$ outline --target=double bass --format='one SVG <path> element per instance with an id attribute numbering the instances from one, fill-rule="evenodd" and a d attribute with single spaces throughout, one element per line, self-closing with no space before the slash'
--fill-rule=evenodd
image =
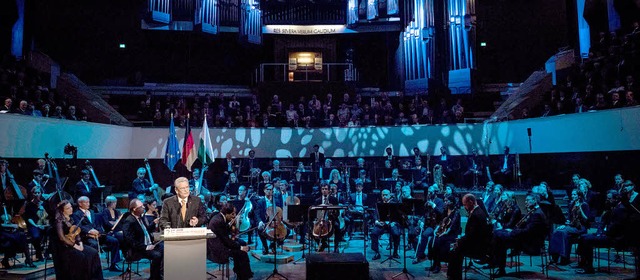
<path id="1" fill-rule="evenodd" d="M 101 185 L 95 172 L 89 160 L 86 160 L 85 163 L 86 169 L 87 169 L 91 172 L 92 176 L 95 181 L 97 187 L 99 188 L 103 188 L 106 186 Z M 103 192 L 101 192 L 100 202 L 104 202 Z"/>
<path id="2" fill-rule="evenodd" d="M 19 200 L 25 200 L 28 195 L 27 191 L 24 187 L 17 184 L 15 180 L 13 175 L 8 168 L 8 162 L 7 165 L 6 172 L 10 182 L 11 182 L 12 188 L 6 188 L 4 191 L 4 195 L 5 199 L 10 201 Z"/>
<path id="3" fill-rule="evenodd" d="M 145 167 L 149 176 L 149 180 L 151 185 L 154 190 L 152 191 L 152 195 L 148 196 L 145 196 L 145 200 L 149 201 L 147 200 L 155 199 L 158 207 L 162 207 L 162 198 L 164 194 L 165 196 L 165 191 L 156 184 L 154 182 L 152 175 L 151 169 L 149 164 L 148 159 L 145 158 L 144 161 L 145 163 Z"/>
<path id="4" fill-rule="evenodd" d="M 55 177 L 56 189 L 54 192 L 47 194 L 43 192 L 42 198 L 47 201 L 46 208 L 47 213 L 48 211 L 48 217 L 55 217 L 56 209 L 57 206 L 61 201 L 66 200 L 70 202 L 74 201 L 71 195 L 63 190 L 63 186 L 59 175 L 57 165 L 52 157 L 51 159 L 48 153 L 45 153 L 45 159 L 53 170 L 54 175 Z"/>

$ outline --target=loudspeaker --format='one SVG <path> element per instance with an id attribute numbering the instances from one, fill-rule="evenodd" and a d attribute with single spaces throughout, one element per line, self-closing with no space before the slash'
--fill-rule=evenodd
<path id="1" fill-rule="evenodd" d="M 319 279 L 325 280 L 336 279 L 347 279 L 354 280 L 356 279 L 369 280 L 369 264 L 362 253 L 345 253 L 343 254 L 311 254 L 306 257 L 306 262 L 307 266 L 306 273 L 306 279 L 310 280 Z"/>

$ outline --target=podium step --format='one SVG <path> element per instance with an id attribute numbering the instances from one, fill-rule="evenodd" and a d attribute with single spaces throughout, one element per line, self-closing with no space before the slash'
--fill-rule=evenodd
<path id="1" fill-rule="evenodd" d="M 305 249 L 305 245 L 295 242 L 288 242 L 284 244 L 283 243 L 282 249 L 289 252 L 297 252 L 301 251 Z"/>
<path id="2" fill-rule="evenodd" d="M 260 261 L 266 263 L 272 263 L 276 262 L 278 264 L 285 264 L 293 261 L 295 259 L 294 258 L 293 254 L 285 253 L 278 253 L 277 256 L 272 254 L 267 255 L 263 255 L 261 251 L 259 250 L 253 250 L 255 251 L 251 251 L 251 255 Z"/>

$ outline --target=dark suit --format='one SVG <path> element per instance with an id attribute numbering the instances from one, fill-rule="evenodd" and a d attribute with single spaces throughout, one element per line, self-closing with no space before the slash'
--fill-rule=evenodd
<path id="1" fill-rule="evenodd" d="M 130 200 L 137 197 L 137 196 L 141 194 L 146 195 L 151 195 L 152 191 L 150 190 L 151 186 L 150 182 L 146 179 L 142 179 L 136 178 L 132 183 L 132 188 L 128 195 Z"/>
<path id="2" fill-rule="evenodd" d="M 533 254 L 534 253 L 538 254 L 540 249 L 544 244 L 545 239 L 548 234 L 548 229 L 546 217 L 541 208 L 537 207 L 531 214 L 529 214 L 521 225 L 511 231 L 505 230 L 499 230 L 494 232 L 493 244 L 494 254 L 493 253 L 494 262 L 500 270 L 504 270 L 506 263 L 506 253 L 508 248 L 512 248 L 516 246 L 520 249 L 527 253 Z"/>
<path id="3" fill-rule="evenodd" d="M 319 152 L 316 155 L 316 152 L 311 152 L 309 157 L 310 159 L 312 170 L 316 171 L 319 170 L 320 167 L 324 165 L 325 158 L 324 154 Z"/>
<path id="4" fill-rule="evenodd" d="M 256 201 L 254 212 L 254 220 L 253 224 L 259 227 L 261 221 L 265 226 L 268 221 L 267 210 L 267 200 L 265 196 Z M 258 228 L 258 235 L 260 239 L 261 243 L 263 247 L 263 251 L 266 251 L 269 246 L 268 245 L 266 240 L 266 236 L 264 233 L 264 228 Z M 272 205 L 270 207 L 274 204 L 278 207 L 275 196 L 274 194 L 271 201 Z M 275 242 L 271 246 L 275 248 Z"/>
<path id="5" fill-rule="evenodd" d="M 144 227 L 143 222 L 133 215 L 126 213 L 127 217 L 122 222 L 122 227 L 124 235 L 123 252 L 128 259 L 132 259 L 145 258 L 151 260 L 150 275 L 150 279 L 162 279 L 163 259 L 164 248 L 163 247 L 163 243 L 157 243 L 153 250 L 146 250 Z M 151 243 L 153 240 L 153 235 L 148 232 Z"/>
<path id="6" fill-rule="evenodd" d="M 191 227 L 188 222 L 192 217 L 196 217 L 198 220 L 196 227 L 198 227 L 204 224 L 206 219 L 204 206 L 199 198 L 190 194 L 187 199 L 187 206 L 185 218 L 183 221 L 181 214 L 181 205 L 177 195 L 168 198 L 163 201 L 163 205 L 159 222 L 160 229 L 171 228 L 178 228 Z"/>
<path id="7" fill-rule="evenodd" d="M 334 239 L 334 252 L 338 252 L 339 244 L 344 234 L 340 228 L 337 211 L 330 211 L 328 214 L 328 219 L 332 222 L 333 233 L 335 234 Z M 328 202 L 327 205 L 337 206 L 340 203 L 336 197 L 329 195 L 327 198 Z M 323 201 L 323 197 L 321 196 L 314 201 L 314 205 L 317 206 L 321 205 Z M 323 247 L 327 247 L 327 242 L 329 235 L 327 237 L 317 241 L 321 243 Z"/>
<path id="8" fill-rule="evenodd" d="M 390 238 L 393 242 L 393 255 L 397 255 L 397 253 L 399 246 L 401 233 L 401 228 L 398 222 L 393 222 L 389 221 L 388 223 L 384 222 L 382 226 L 375 224 L 375 221 L 379 221 L 380 218 L 377 207 L 373 214 L 374 227 L 370 233 L 372 250 L 377 254 L 379 253 L 379 239 L 381 235 L 387 232 L 390 234 Z M 399 202 L 391 198 L 387 203 L 397 203 Z"/>
<path id="9" fill-rule="evenodd" d="M 75 197 L 78 198 L 82 196 L 85 196 L 91 199 L 91 200 L 95 200 L 95 197 L 91 197 L 93 192 L 95 195 L 94 189 L 95 191 L 98 187 L 94 182 L 90 180 L 86 183 L 86 186 L 84 180 L 80 180 L 75 186 L 74 193 Z"/>
<path id="10" fill-rule="evenodd" d="M 250 279 L 253 275 L 250 266 L 250 261 L 247 253 L 241 250 L 241 245 L 230 238 L 231 233 L 227 222 L 221 213 L 218 213 L 213 216 L 208 225 L 208 228 L 217 236 L 207 240 L 207 258 L 216 263 L 226 263 L 229 257 L 233 257 L 234 266 L 233 270 L 237 275 L 239 279 Z"/>
<path id="11" fill-rule="evenodd" d="M 202 193 L 202 189 L 207 189 L 205 190 L 212 191 L 209 188 L 209 186 L 207 180 L 204 178 L 202 178 L 201 184 L 202 182 L 202 187 L 200 193 Z M 195 185 L 196 181 L 197 180 L 191 179 L 190 178 L 189 182 L 190 188 L 192 185 L 194 189 L 196 185 L 196 183 Z"/>
<path id="12" fill-rule="evenodd" d="M 105 234 L 103 225 L 101 224 L 102 220 L 101 215 L 98 215 L 89 210 L 90 219 L 80 208 L 73 213 L 71 217 L 74 223 L 80 227 L 81 231 L 81 236 L 84 243 L 99 251 L 100 251 L 99 244 L 106 244 L 110 251 L 111 259 L 111 266 L 115 266 L 120 261 L 119 246 L 119 241 L 113 236 Z M 93 229 L 97 230 L 100 234 L 99 240 L 88 237 L 86 233 Z"/>
<path id="13" fill-rule="evenodd" d="M 485 211 L 478 206 L 470 213 L 469 218 L 465 227 L 465 235 L 459 238 L 457 248 L 451 252 L 448 274 L 449 279 L 462 279 L 462 264 L 464 256 L 468 256 L 476 258 L 483 258 L 487 253 L 492 232 L 492 228 L 488 223 L 488 217 Z"/>
<path id="14" fill-rule="evenodd" d="M 415 255 L 419 258 L 425 258 L 425 250 L 429 241 L 433 236 L 436 225 L 435 223 L 441 220 L 445 212 L 444 206 L 444 202 L 440 197 L 436 197 L 432 200 L 436 206 L 433 209 L 428 202 L 425 202 L 425 207 L 426 211 L 423 218 L 425 223 L 420 240 L 416 245 L 417 254 Z"/>

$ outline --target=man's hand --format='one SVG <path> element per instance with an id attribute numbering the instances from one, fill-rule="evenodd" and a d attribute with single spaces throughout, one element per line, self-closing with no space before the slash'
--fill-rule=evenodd
<path id="1" fill-rule="evenodd" d="M 75 249 L 79 251 L 83 251 L 84 248 L 82 243 L 78 244 L 76 244 L 73 246 Z"/>
<path id="2" fill-rule="evenodd" d="M 249 246 L 241 246 L 241 248 L 240 249 L 245 252 L 248 252 L 249 250 Z"/>
<path id="3" fill-rule="evenodd" d="M 155 247 L 155 245 L 147 245 L 146 248 L 146 250 L 153 250 Z"/>
<path id="4" fill-rule="evenodd" d="M 195 227 L 196 226 L 198 222 L 198 218 L 194 216 L 195 217 L 192 217 L 189 221 L 189 225 L 193 227 Z"/>
<path id="5" fill-rule="evenodd" d="M 93 235 L 99 235 L 99 231 L 95 229 L 90 229 L 92 230 L 89 230 L 88 234 Z"/>

